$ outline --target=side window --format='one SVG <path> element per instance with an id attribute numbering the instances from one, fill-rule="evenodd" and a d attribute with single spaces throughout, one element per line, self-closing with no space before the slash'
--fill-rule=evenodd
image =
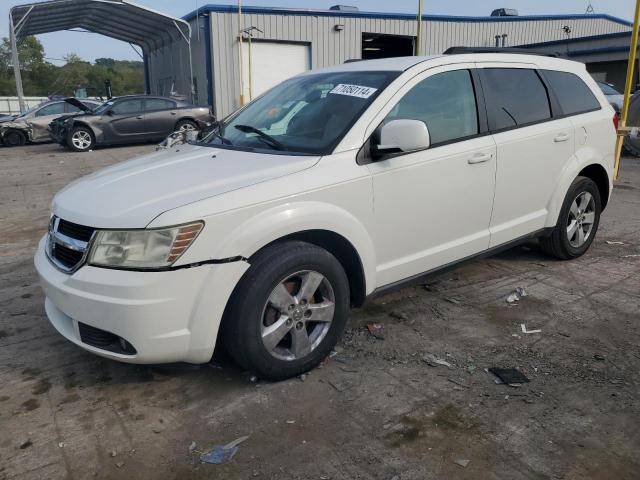
<path id="1" fill-rule="evenodd" d="M 582 113 L 599 109 L 601 106 L 596 97 L 583 80 L 573 73 L 544 70 L 543 74 L 557 98 L 564 115 L 570 115 Z"/>
<path id="2" fill-rule="evenodd" d="M 144 99 L 144 107 L 145 111 L 162 110 L 172 109 L 176 108 L 176 103 L 172 101 L 168 100 L 160 99 Z"/>
<path id="3" fill-rule="evenodd" d="M 545 120 L 551 118 L 551 112 L 549 100 L 546 88 L 535 70 L 526 69 L 488 68 L 479 70 L 482 76 L 483 87 L 485 95 L 490 129 L 494 131 L 520 126 Z"/>
<path id="4" fill-rule="evenodd" d="M 36 113 L 36 117 L 38 117 L 59 114 L 64 114 L 64 102 L 58 102 L 56 103 L 50 104 L 42 108 Z"/>
<path id="5" fill-rule="evenodd" d="M 116 114 L 130 114 L 135 113 L 142 112 L 142 100 L 124 100 L 119 102 L 118 102 L 112 107 L 112 111 Z"/>
<path id="6" fill-rule="evenodd" d="M 478 118 L 476 102 L 471 75 L 468 70 L 457 70 L 433 75 L 420 82 L 406 94 L 386 117 L 385 122 L 397 119 L 412 119 L 424 121 L 429 130 L 432 144 L 437 144 L 471 136 L 478 133 Z"/>

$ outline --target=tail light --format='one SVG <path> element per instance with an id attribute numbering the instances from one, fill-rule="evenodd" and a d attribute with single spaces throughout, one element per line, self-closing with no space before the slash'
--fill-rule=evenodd
<path id="1" fill-rule="evenodd" d="M 619 112 L 616 111 L 614 114 L 613 119 L 613 124 L 616 131 L 617 132 L 618 130 L 620 118 L 620 116 Z"/>

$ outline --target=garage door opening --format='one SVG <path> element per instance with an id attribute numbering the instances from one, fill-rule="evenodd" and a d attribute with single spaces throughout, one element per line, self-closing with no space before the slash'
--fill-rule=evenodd
<path id="1" fill-rule="evenodd" d="M 386 35 L 367 33 L 362 33 L 362 54 L 361 58 L 364 60 L 405 56 L 413 56 L 415 51 L 414 42 L 414 37 L 408 36 Z"/>
<path id="2" fill-rule="evenodd" d="M 243 81 L 245 98 L 249 100 L 255 98 L 274 86 L 289 78 L 309 70 L 311 66 L 310 49 L 308 44 L 296 43 L 261 41 L 252 40 L 251 48 L 246 40 L 242 45 L 243 51 Z M 248 63 L 251 56 L 251 65 Z M 250 56 L 249 47 L 252 51 Z M 251 75 L 248 74 L 251 69 Z"/>

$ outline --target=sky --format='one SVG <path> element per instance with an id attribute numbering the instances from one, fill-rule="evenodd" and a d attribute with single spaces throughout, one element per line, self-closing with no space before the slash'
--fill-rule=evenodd
<path id="1" fill-rule="evenodd" d="M 522 15 L 584 13 L 590 3 L 596 13 L 605 13 L 628 20 L 632 20 L 635 1 L 630 0 L 446 0 L 423 0 L 424 14 L 476 16 L 489 15 L 494 8 L 515 8 Z M 139 60 L 138 54 L 126 43 L 89 33 L 65 32 L 56 32 L 37 36 L 45 47 L 45 55 L 50 62 L 60 65 L 64 63 L 63 57 L 70 53 L 75 53 L 85 60 L 92 61 L 101 57 L 109 57 L 118 59 Z M 360 10 L 369 11 L 411 13 L 417 12 L 417 0 L 243 0 L 243 5 L 325 9 L 337 3 L 357 6 Z M 222 1 L 217 2 L 202 0 L 132 0 L 133 2 L 173 16 L 181 17 L 200 6 L 209 3 L 236 4 L 235 0 Z M 8 15 L 11 6 L 34 2 L 34 0 L 0 0 L 0 37 L 8 36 Z"/>

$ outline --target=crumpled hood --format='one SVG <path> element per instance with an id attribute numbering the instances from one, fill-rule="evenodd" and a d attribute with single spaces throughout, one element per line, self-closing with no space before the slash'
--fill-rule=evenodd
<path id="1" fill-rule="evenodd" d="M 93 111 L 93 109 L 86 105 L 76 98 L 70 97 L 71 98 L 66 98 L 64 101 L 80 109 L 81 111 L 89 113 Z"/>
<path id="2" fill-rule="evenodd" d="M 100 228 L 144 228 L 156 217 L 166 211 L 227 192 L 291 174 L 312 167 L 320 158 L 315 156 L 295 156 L 255 153 L 189 145 L 182 145 L 175 149 L 164 150 L 112 166 L 77 180 L 67 186 L 54 197 L 52 209 L 55 215 L 78 224 Z"/>

